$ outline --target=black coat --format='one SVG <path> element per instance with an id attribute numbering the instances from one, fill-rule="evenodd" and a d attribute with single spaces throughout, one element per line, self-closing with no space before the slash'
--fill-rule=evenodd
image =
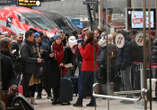
<path id="1" fill-rule="evenodd" d="M 134 41 L 136 40 L 132 40 L 131 43 L 131 60 L 134 61 L 139 62 L 143 62 L 143 46 L 138 46 L 136 42 Z"/>
<path id="2" fill-rule="evenodd" d="M 106 46 L 104 47 L 99 47 L 99 52 L 97 58 L 98 65 L 99 64 L 103 64 L 103 66 L 106 65 L 107 61 L 107 50 Z"/>
<path id="3" fill-rule="evenodd" d="M 67 48 L 69 47 L 65 48 L 64 52 L 64 56 L 63 63 L 66 64 L 70 63 L 74 64 L 74 55 L 71 50 L 71 48 Z"/>
<path id="4" fill-rule="evenodd" d="M 60 76 L 61 78 L 60 73 L 60 67 L 59 69 L 57 61 L 52 58 L 50 59 L 48 59 L 50 60 L 45 63 L 45 68 L 44 66 L 45 70 L 44 68 L 45 72 L 44 70 L 45 78 L 45 79 L 47 82 L 48 87 L 53 88 L 59 87 L 60 85 Z"/>
<path id="5" fill-rule="evenodd" d="M 38 65 L 37 60 L 37 55 L 36 51 L 35 46 L 34 44 L 25 40 L 23 44 L 22 43 L 21 52 L 21 57 L 23 61 L 24 65 L 24 74 L 32 74 L 35 73 L 33 74 L 37 73 L 38 66 L 37 63 Z"/>
<path id="6" fill-rule="evenodd" d="M 47 53 L 47 55 L 45 53 L 43 58 L 44 60 L 44 61 L 42 65 L 43 65 L 43 76 L 42 78 L 44 81 L 45 79 L 47 84 L 46 85 L 50 88 L 54 88 L 59 87 L 60 83 L 60 69 L 57 62 L 54 58 L 46 57 L 45 56 L 49 56 L 50 53 Z"/>
<path id="7" fill-rule="evenodd" d="M 130 39 L 126 39 L 125 42 L 125 44 L 123 48 L 118 49 L 118 51 L 116 61 L 116 66 L 120 68 L 118 69 L 124 69 L 129 66 L 131 65 L 131 43 Z"/>
<path id="8" fill-rule="evenodd" d="M 42 40 L 41 45 L 42 50 L 43 48 L 43 54 L 41 54 L 42 59 L 44 59 L 44 61 L 42 65 L 43 65 L 43 75 L 42 79 L 47 81 L 44 81 L 48 84 L 45 84 L 49 86 L 47 87 L 54 88 L 59 87 L 60 83 L 60 69 L 59 69 L 57 61 L 53 58 L 50 58 L 50 54 L 52 53 L 51 50 L 51 45 L 49 45 L 49 41 L 46 37 Z"/>
<path id="9" fill-rule="evenodd" d="M 155 41 L 152 42 L 152 61 L 153 63 L 157 63 L 157 38 L 153 40 Z"/>
<path id="10" fill-rule="evenodd" d="M 46 37 L 44 37 L 41 42 L 41 48 L 43 49 L 43 53 L 41 55 L 42 58 L 45 59 L 49 58 L 49 54 L 51 53 L 51 45 L 49 45 L 49 41 L 50 42 L 48 38 Z"/>
<path id="11" fill-rule="evenodd" d="M 1 65 L 0 63 L 1 68 L 0 66 L 1 71 L 0 72 L 1 72 L 0 75 L 2 76 L 0 76 L 2 79 L 2 90 L 8 90 L 9 86 L 11 86 L 13 84 L 17 84 L 16 79 L 15 81 L 16 76 L 15 78 L 16 75 L 14 69 L 13 62 L 11 58 L 11 57 L 8 56 L 1 53 L 0 54 L 0 61 Z"/>

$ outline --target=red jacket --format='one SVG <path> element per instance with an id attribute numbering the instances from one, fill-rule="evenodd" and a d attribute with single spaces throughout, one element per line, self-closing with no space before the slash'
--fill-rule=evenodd
<path id="1" fill-rule="evenodd" d="M 54 56 L 54 57 L 57 61 L 59 66 L 63 61 L 64 57 L 64 48 L 63 44 L 59 45 L 58 45 L 55 43 L 52 44 L 52 45 Z M 62 74 L 66 74 L 66 69 L 64 68 L 61 72 Z"/>
<path id="2" fill-rule="evenodd" d="M 55 43 L 52 44 L 52 45 L 54 56 L 60 66 L 60 62 L 61 64 L 64 58 L 64 48 L 63 44 L 59 45 L 58 45 Z"/>
<path id="3" fill-rule="evenodd" d="M 98 46 L 94 46 L 89 43 L 84 47 L 86 48 L 80 48 L 80 52 L 83 60 L 82 61 L 81 70 L 84 71 L 93 71 L 97 70 L 98 66 L 97 63 L 96 58 L 98 54 L 98 49 L 99 51 Z M 95 55 L 95 59 L 94 57 Z"/>

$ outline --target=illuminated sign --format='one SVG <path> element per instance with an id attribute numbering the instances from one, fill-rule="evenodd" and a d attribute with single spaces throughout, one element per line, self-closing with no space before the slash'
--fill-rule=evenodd
<path id="1" fill-rule="evenodd" d="M 128 26 L 133 29 L 142 29 L 144 26 L 143 21 L 144 23 L 143 14 L 143 10 L 141 9 L 128 9 L 128 13 L 127 11 L 128 15 Z M 153 29 L 157 28 L 155 27 L 156 19 L 156 14 L 155 9 L 151 9 L 150 12 L 150 21 L 149 23 L 148 9 L 146 9 L 146 28 L 148 29 L 150 23 L 150 28 Z"/>
<path id="2" fill-rule="evenodd" d="M 142 28 L 143 26 L 143 11 L 132 11 L 132 16 L 131 14 L 132 20 L 132 25 L 130 25 L 134 28 Z M 152 29 L 153 27 L 155 22 L 154 21 L 154 13 L 152 10 L 150 13 L 150 25 Z M 149 23 L 148 21 L 149 21 L 148 17 L 149 19 L 148 14 L 148 10 L 146 13 L 146 26 L 148 29 Z"/>
<path id="3" fill-rule="evenodd" d="M 20 6 L 33 7 L 40 6 L 41 4 L 40 0 L 18 0 L 18 4 L 16 5 Z"/>

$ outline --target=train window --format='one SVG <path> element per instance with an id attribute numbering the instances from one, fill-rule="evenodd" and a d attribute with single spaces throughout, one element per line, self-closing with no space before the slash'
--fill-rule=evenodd
<path id="1" fill-rule="evenodd" d="M 13 19 L 13 17 L 8 17 L 6 23 L 6 27 L 11 27 L 11 23 Z"/>
<path id="2" fill-rule="evenodd" d="M 29 24 L 29 21 L 25 19 L 25 24 Z"/>
<path id="3" fill-rule="evenodd" d="M 39 14 L 33 13 L 23 13 L 22 15 L 26 18 L 24 19 L 28 19 L 28 21 L 30 21 L 33 26 L 34 24 L 34 26 L 39 28 L 42 29 L 46 29 L 51 30 L 55 28 L 55 24 L 51 22 L 45 17 Z"/>
<path id="4" fill-rule="evenodd" d="M 17 15 L 20 22 L 22 22 L 21 17 L 20 15 Z"/>

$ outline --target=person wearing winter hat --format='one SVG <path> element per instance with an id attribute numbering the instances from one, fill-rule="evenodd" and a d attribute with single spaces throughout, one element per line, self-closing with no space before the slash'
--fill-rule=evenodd
<path id="1" fill-rule="evenodd" d="M 40 43 L 41 41 L 40 34 L 37 32 L 35 32 L 34 35 L 35 41 L 36 43 Z"/>
<path id="2" fill-rule="evenodd" d="M 57 33 L 56 33 L 54 37 L 54 40 L 61 39 L 61 34 Z"/>
<path id="3" fill-rule="evenodd" d="M 73 48 L 76 44 L 77 46 L 77 41 L 75 36 L 70 36 L 68 40 L 68 45 L 69 43 L 70 48 Z"/>
<path id="4" fill-rule="evenodd" d="M 64 55 L 64 46 L 62 42 L 61 35 L 58 33 L 56 33 L 54 37 L 54 40 L 56 40 L 52 43 L 53 57 L 55 60 L 56 62 L 57 60 L 57 66 L 55 67 L 51 67 L 54 69 L 60 69 L 61 64 L 63 63 Z M 51 86 L 53 90 L 53 98 L 52 103 L 53 105 L 58 104 L 60 104 L 59 96 L 60 94 L 59 95 L 60 87 L 60 74 L 64 74 L 63 72 L 65 72 L 64 69 L 63 69 L 61 73 L 59 72 L 61 71 L 56 72 L 56 74 L 53 74 L 53 79 L 52 78 L 50 80 L 52 81 L 53 80 L 53 86 L 52 84 Z"/>
<path id="5" fill-rule="evenodd" d="M 43 71 L 43 64 L 38 64 L 38 68 L 39 72 L 38 70 L 37 73 L 39 75 L 35 75 L 34 79 L 37 81 L 36 84 L 35 88 L 36 86 L 37 98 L 38 99 L 42 98 L 41 97 L 42 85 L 42 80 L 41 82 L 42 76 L 43 75 L 41 75 Z M 43 50 L 41 46 L 41 34 L 38 32 L 36 32 L 32 35 L 34 36 L 35 44 L 36 53 L 39 58 L 41 58 L 41 54 L 43 53 Z"/>

